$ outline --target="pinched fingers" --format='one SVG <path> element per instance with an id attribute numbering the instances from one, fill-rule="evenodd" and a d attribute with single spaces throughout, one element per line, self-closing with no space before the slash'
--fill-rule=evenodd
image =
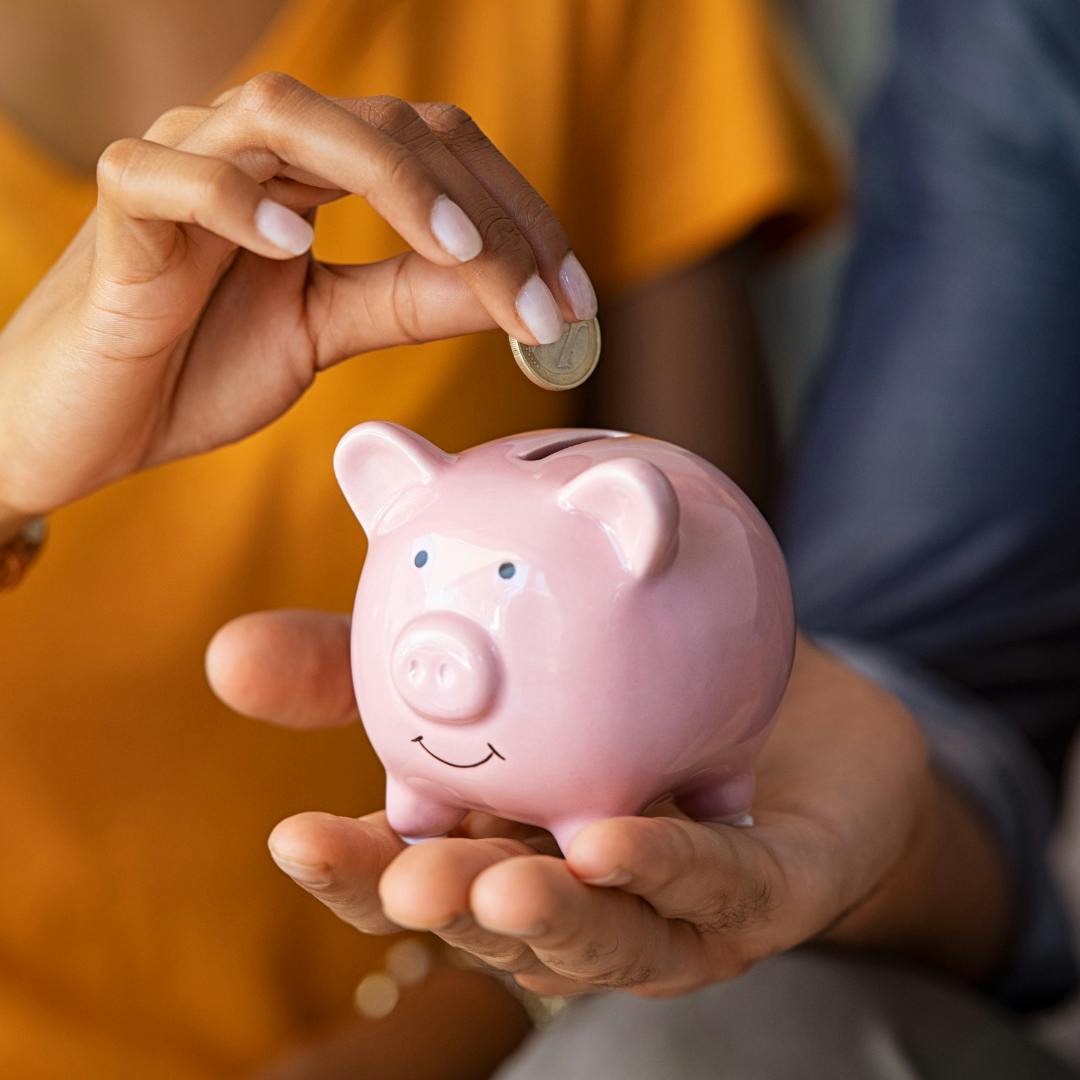
<path id="1" fill-rule="evenodd" d="M 552 209 L 526 179 L 465 111 L 453 104 L 441 103 L 414 103 L 415 110 L 438 139 L 477 179 L 501 205 L 535 252 L 540 273 L 560 302 L 564 314 L 570 319 L 585 320 L 596 316 L 597 300 L 591 280 L 572 251 L 562 226 Z"/>
<path id="2" fill-rule="evenodd" d="M 363 196 L 417 253 L 440 266 L 468 266 L 466 272 L 477 296 L 501 326 L 524 339 L 555 340 L 563 330 L 562 314 L 538 274 L 534 252 L 515 224 L 470 172 L 444 149 L 410 105 L 395 99 L 378 99 L 363 105 L 338 103 L 277 72 L 256 76 L 214 110 L 213 115 L 183 142 L 183 149 L 231 160 L 262 182 L 284 169 L 299 170 L 295 175 Z"/>
<path id="3" fill-rule="evenodd" d="M 568 239 L 557 217 L 526 179 L 517 171 L 463 110 L 452 105 L 416 105 L 391 98 L 370 98 L 341 103 L 411 148 L 440 176 L 447 178 L 448 188 L 478 227 L 485 243 L 480 256 L 461 270 L 481 293 L 497 289 L 507 263 L 515 263 L 521 286 L 515 298 L 515 309 L 538 340 L 555 340 L 564 330 L 563 319 L 585 319 L 596 315 L 596 301 L 589 279 L 571 253 Z M 568 292 L 560 280 L 560 269 L 569 260 L 577 267 L 582 288 Z M 458 133 L 467 130 L 475 137 L 468 140 Z M 475 141 L 484 144 L 479 153 L 473 149 Z"/>
<path id="4" fill-rule="evenodd" d="M 358 820 L 310 811 L 282 821 L 272 832 L 268 842 L 271 855 L 279 867 L 302 887 L 314 895 L 343 920 L 364 933 L 385 934 L 401 929 L 384 914 L 378 893 L 378 882 L 385 869 L 402 850 L 404 844 L 387 824 L 384 813 L 374 813 Z"/>
<path id="5" fill-rule="evenodd" d="M 161 116 L 141 140 L 122 140 L 107 151 L 99 165 L 103 191 L 104 250 L 114 254 L 118 280 L 124 258 L 139 263 L 128 268 L 135 279 L 160 269 L 177 250 L 177 238 L 166 222 L 198 225 L 227 241 L 268 257 L 285 258 L 309 249 L 312 229 L 296 214 L 348 192 L 364 196 L 422 259 L 437 267 L 456 269 L 493 322 L 525 341 L 550 342 L 562 335 L 566 319 L 584 319 L 596 314 L 596 296 L 553 211 L 465 113 L 445 103 L 414 106 L 395 98 L 329 99 L 286 75 L 269 71 L 218 97 L 211 107 L 183 106 Z"/>

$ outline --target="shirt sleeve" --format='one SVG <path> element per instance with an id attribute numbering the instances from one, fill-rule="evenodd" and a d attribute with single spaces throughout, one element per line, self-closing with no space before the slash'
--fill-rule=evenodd
<path id="1" fill-rule="evenodd" d="M 1076 986 L 1077 976 L 1070 925 L 1059 889 L 1051 872 L 1047 852 L 1052 824 L 1052 801 L 1049 781 L 1025 740 L 996 712 L 898 653 L 839 638 L 817 638 L 818 643 L 901 700 L 920 724 L 936 768 L 962 791 L 998 841 L 1014 896 L 1015 920 L 1009 953 L 986 988 L 1008 1007 L 1023 1011 L 1041 1009 L 1057 1002 Z"/>
<path id="2" fill-rule="evenodd" d="M 580 8 L 579 31 L 588 36 L 587 65 L 574 92 L 580 95 L 574 163 L 609 178 L 596 186 L 574 227 L 575 243 L 585 251 L 603 252 L 588 265 L 606 265 L 610 279 L 604 285 L 618 287 L 686 263 L 733 244 L 768 224 L 768 237 L 787 240 L 828 219 L 842 202 L 841 169 L 825 135 L 827 127 L 787 29 L 761 0 L 644 0 L 626 5 L 596 3 Z"/>

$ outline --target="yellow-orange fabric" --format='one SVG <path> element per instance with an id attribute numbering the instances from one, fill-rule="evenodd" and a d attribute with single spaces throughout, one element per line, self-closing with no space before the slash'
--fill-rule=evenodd
<path id="1" fill-rule="evenodd" d="M 385 944 L 348 930 L 280 874 L 267 857 L 264 838 L 278 818 L 306 808 L 359 815 L 382 805 L 382 772 L 359 730 L 322 734 L 288 733 L 235 717 L 214 701 L 203 680 L 202 651 L 216 627 L 238 613 L 275 606 L 350 607 L 363 541 L 332 479 L 329 460 L 340 433 L 366 417 L 399 420 L 451 450 L 506 433 L 568 422 L 575 397 L 535 390 L 516 370 L 501 334 L 364 357 L 326 373 L 288 417 L 240 445 L 128 479 L 55 515 L 47 552 L 21 588 L 0 598 L 0 845 L 6 867 L 0 897 L 0 1075 L 14 1077 L 201 1078 L 231 1075 L 346 1013 L 357 978 L 381 962 Z M 284 69 L 325 93 L 453 101 L 465 107 L 555 207 L 601 292 L 611 293 L 724 246 L 775 214 L 812 222 L 834 205 L 835 178 L 758 0 L 554 0 L 522 4 L 495 0 L 291 0 L 232 82 L 264 69 Z M 20 133 L 0 120 L 0 319 L 7 318 L 63 248 L 93 203 L 93 184 L 50 161 Z M 333 260 L 386 256 L 401 244 L 357 199 L 321 212 L 316 251 Z"/>

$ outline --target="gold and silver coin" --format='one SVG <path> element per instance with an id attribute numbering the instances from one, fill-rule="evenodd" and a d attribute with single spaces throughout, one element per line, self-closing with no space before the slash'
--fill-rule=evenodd
<path id="1" fill-rule="evenodd" d="M 512 353 L 520 369 L 534 383 L 548 390 L 568 390 L 579 386 L 587 380 L 597 365 L 601 348 L 600 327 L 594 318 L 586 321 L 570 323 L 560 340 L 548 345 L 527 345 L 511 336 L 509 339 Z"/>

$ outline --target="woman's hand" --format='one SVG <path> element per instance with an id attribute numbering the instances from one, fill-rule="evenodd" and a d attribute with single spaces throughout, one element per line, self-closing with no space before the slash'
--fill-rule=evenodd
<path id="1" fill-rule="evenodd" d="M 759 960 L 814 938 L 908 951 L 967 974 L 983 974 L 994 961 L 1005 933 L 1005 893 L 997 853 L 966 805 L 931 772 L 916 723 L 892 697 L 803 639 L 774 733 L 760 758 L 752 829 L 692 822 L 667 805 L 649 815 L 595 822 L 576 836 L 565 859 L 555 857 L 549 836 L 474 813 L 459 836 L 405 847 L 379 814 L 356 820 L 309 812 L 282 822 L 271 835 L 270 849 L 280 867 L 356 929 L 381 934 L 402 927 L 429 930 L 540 993 L 576 993 L 600 987 L 626 988 L 643 995 L 675 994 L 736 975 Z M 349 723 L 357 719 L 349 676 L 347 619 L 286 611 L 247 617 L 224 627 L 210 647 L 207 672 L 220 697 L 240 711 L 294 727 Z"/>
<path id="2" fill-rule="evenodd" d="M 45 513 L 132 471 L 239 439 L 271 421 L 295 402 L 321 370 L 356 353 L 500 326 L 525 341 L 554 341 L 568 320 L 595 314 L 592 289 L 551 210 L 463 112 L 448 105 L 410 105 L 395 99 L 330 100 L 280 73 L 259 75 L 208 107 L 179 108 L 163 115 L 142 138 L 113 143 L 99 159 L 99 204 L 65 253 L 0 334 L 0 517 Z M 373 264 L 327 265 L 309 256 L 315 207 L 352 193 L 364 196 L 412 248 L 407 254 Z"/>

